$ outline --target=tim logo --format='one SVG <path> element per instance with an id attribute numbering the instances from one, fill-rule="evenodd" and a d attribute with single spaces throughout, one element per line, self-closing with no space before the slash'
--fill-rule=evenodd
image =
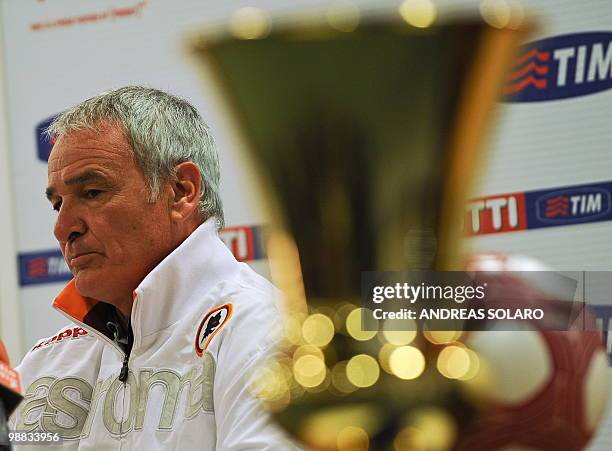
<path id="1" fill-rule="evenodd" d="M 599 32 L 595 33 L 581 33 L 557 36 L 529 43 L 523 47 L 520 55 L 506 81 L 503 91 L 506 102 L 534 102 L 570 98 L 595 93 L 612 88 L 612 32 Z"/>
<path id="2" fill-rule="evenodd" d="M 575 223 L 591 221 L 609 214 L 611 209 L 610 192 L 606 190 L 598 188 L 577 188 L 554 192 L 538 198 L 536 202 L 537 216 L 538 220 L 544 223 Z"/>
<path id="3" fill-rule="evenodd" d="M 72 275 L 65 262 L 64 258 L 59 250 L 47 251 L 28 253 L 23 253 L 18 256 L 19 263 L 20 285 L 23 286 L 37 284 L 67 281 L 71 279 Z"/>
<path id="4" fill-rule="evenodd" d="M 55 115 L 46 119 L 45 119 L 36 125 L 35 130 L 35 137 L 37 144 L 37 153 L 38 159 L 44 162 L 48 162 L 49 155 L 53 146 L 54 142 L 46 136 L 46 131 L 49 126 L 58 115 Z"/>

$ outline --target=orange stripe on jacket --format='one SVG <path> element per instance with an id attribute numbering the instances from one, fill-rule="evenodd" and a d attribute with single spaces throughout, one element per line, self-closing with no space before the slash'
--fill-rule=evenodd
<path id="1" fill-rule="evenodd" d="M 53 303 L 53 306 L 81 322 L 84 322 L 87 315 L 99 301 L 89 298 L 84 297 L 77 291 L 74 279 L 73 278 L 65 287 L 56 298 Z"/>

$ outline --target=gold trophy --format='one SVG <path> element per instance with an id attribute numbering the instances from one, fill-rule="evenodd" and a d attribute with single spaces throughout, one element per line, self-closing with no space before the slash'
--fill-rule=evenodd
<path id="1" fill-rule="evenodd" d="M 370 331 L 361 324 L 367 312 L 359 307 L 362 271 L 458 270 L 464 202 L 480 152 L 481 142 L 508 66 L 524 29 L 511 20 L 492 28 L 481 17 L 435 21 L 435 10 L 409 9 L 363 12 L 348 3 L 341 8 L 282 20 L 270 20 L 264 11 L 248 8 L 238 11 L 227 28 L 197 36 L 195 51 L 213 72 L 241 130 L 248 150 L 262 178 L 275 218 L 267 243 L 274 280 L 286 294 L 287 312 L 285 345 L 259 374 L 253 391 L 273 410 L 279 423 L 304 445 L 320 449 L 420 449 L 416 423 L 430 427 L 438 443 L 422 449 L 448 449 L 454 446 L 460 426 L 469 422 L 471 407 L 457 394 L 456 383 L 428 364 L 436 346 L 457 339 L 455 332 L 418 334 L 414 329 L 380 326 Z"/>

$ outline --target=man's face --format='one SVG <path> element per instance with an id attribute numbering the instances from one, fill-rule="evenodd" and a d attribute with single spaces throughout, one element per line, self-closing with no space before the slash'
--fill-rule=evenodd
<path id="1" fill-rule="evenodd" d="M 57 214 L 54 232 L 66 261 L 75 278 L 76 286 L 81 295 L 108 302 L 117 306 L 131 301 L 133 291 L 146 275 L 172 250 L 170 208 L 167 195 L 162 194 L 155 203 L 148 202 L 148 191 L 142 171 L 136 166 L 131 149 L 120 128 L 110 124 L 101 124 L 97 131 L 86 130 L 78 131 L 60 137 L 56 142 L 49 157 L 47 195 Z"/>

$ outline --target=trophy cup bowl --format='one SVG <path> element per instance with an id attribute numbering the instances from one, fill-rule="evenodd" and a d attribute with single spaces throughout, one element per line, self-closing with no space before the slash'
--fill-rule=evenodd
<path id="1" fill-rule="evenodd" d="M 427 449 L 452 449 L 460 427 L 471 420 L 471 407 L 458 394 L 456 383 L 428 364 L 437 345 L 458 339 L 454 332 L 418 334 L 408 326 L 400 330 L 368 330 L 361 325 L 367 312 L 359 308 L 362 271 L 446 270 L 458 268 L 464 200 L 481 153 L 481 142 L 506 71 L 525 29 L 521 26 L 493 28 L 474 16 L 417 28 L 402 11 L 380 11 L 367 15 L 331 16 L 325 13 L 274 21 L 264 11 L 249 9 L 249 19 L 196 37 L 195 52 L 215 77 L 239 127 L 251 157 L 262 178 L 274 216 L 267 245 L 274 281 L 285 292 L 287 313 L 284 345 L 257 377 L 254 392 L 264 400 L 281 426 L 309 447 L 324 449 L 407 449 L 419 440 L 411 423 L 428 426 L 438 442 Z"/>

